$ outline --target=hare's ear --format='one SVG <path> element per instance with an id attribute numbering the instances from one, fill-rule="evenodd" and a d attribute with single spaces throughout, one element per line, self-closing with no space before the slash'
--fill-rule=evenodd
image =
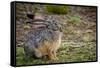
<path id="1" fill-rule="evenodd" d="M 44 24 L 34 24 L 33 23 L 32 28 L 46 28 L 48 26 Z"/>

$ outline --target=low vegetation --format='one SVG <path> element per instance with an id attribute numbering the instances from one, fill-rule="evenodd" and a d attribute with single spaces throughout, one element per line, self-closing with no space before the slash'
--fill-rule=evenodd
<path id="1" fill-rule="evenodd" d="M 69 12 L 69 7 L 68 6 L 64 6 L 52 5 L 47 5 L 45 8 L 47 12 L 57 14 L 65 14 Z"/>
<path id="2" fill-rule="evenodd" d="M 73 16 L 69 18 L 68 22 L 73 23 L 71 24 L 77 25 L 81 23 L 81 20 L 79 16 Z"/>

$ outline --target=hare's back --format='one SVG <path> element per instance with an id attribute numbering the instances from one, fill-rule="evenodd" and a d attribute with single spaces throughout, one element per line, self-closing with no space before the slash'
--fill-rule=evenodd
<path id="1" fill-rule="evenodd" d="M 42 29 L 38 30 L 30 31 L 26 36 L 25 46 L 29 46 L 30 48 L 33 47 L 37 48 L 43 44 L 45 40 L 46 41 L 52 41 L 53 39 L 53 32 L 50 31 L 45 29 Z"/>

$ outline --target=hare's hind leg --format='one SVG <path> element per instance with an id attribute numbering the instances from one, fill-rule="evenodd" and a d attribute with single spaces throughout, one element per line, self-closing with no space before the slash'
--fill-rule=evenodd
<path id="1" fill-rule="evenodd" d="M 42 58 L 42 53 L 37 49 L 35 49 L 35 56 L 38 58 Z"/>

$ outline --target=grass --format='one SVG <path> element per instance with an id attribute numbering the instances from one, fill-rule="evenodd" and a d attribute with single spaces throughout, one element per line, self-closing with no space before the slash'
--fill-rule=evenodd
<path id="1" fill-rule="evenodd" d="M 69 17 L 71 18 L 67 21 L 75 25 L 80 24 L 81 20 L 79 16 L 72 16 L 74 17 Z"/>
<path id="2" fill-rule="evenodd" d="M 69 7 L 68 6 L 64 6 L 52 5 L 46 5 L 45 8 L 46 11 L 50 13 L 59 14 L 65 14 L 69 12 Z"/>
<path id="3" fill-rule="evenodd" d="M 90 61 L 95 61 L 96 59 L 96 46 L 95 42 L 85 42 L 85 44 L 81 46 L 80 45 L 82 44 L 77 44 L 77 47 L 75 43 L 75 45 L 73 45 L 69 42 L 63 42 L 57 53 L 58 54 L 59 62 L 59 63 L 64 62 L 75 62 Z M 31 59 L 27 61 L 25 60 L 24 51 L 22 47 L 17 47 L 16 60 L 17 65 L 25 65 L 40 64 L 44 64 L 53 63 L 46 57 L 44 57 L 41 59 L 29 58 Z"/>

